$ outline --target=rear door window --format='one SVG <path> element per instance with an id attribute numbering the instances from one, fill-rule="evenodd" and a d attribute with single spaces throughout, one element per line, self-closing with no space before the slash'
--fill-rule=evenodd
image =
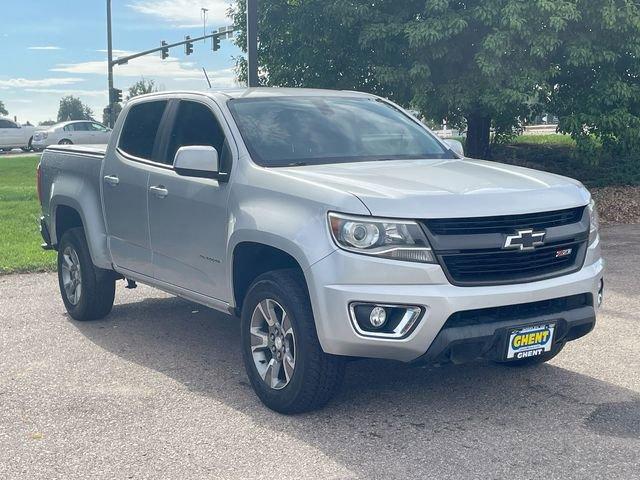
<path id="1" fill-rule="evenodd" d="M 119 141 L 119 147 L 123 152 L 136 157 L 148 160 L 154 160 L 153 157 L 154 146 L 159 127 L 168 101 L 151 101 L 134 105 L 129 111 L 126 118 Z"/>

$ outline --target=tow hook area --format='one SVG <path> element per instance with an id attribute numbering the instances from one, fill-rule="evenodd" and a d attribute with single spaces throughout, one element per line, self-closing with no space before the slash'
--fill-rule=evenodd
<path id="1" fill-rule="evenodd" d="M 129 289 L 133 289 L 137 288 L 137 283 L 133 280 L 126 278 L 127 284 L 125 288 Z"/>

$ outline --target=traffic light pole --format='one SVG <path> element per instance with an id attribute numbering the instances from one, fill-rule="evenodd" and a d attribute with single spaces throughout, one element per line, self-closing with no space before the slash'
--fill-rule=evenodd
<path id="1" fill-rule="evenodd" d="M 246 0 L 246 11 L 247 15 L 246 24 L 247 54 L 247 69 L 248 87 L 258 87 L 257 50 L 257 0 Z"/>
<path id="2" fill-rule="evenodd" d="M 221 27 L 217 31 L 194 38 L 187 36 L 185 40 L 169 44 L 163 41 L 160 47 L 155 48 L 113 59 L 111 5 L 111 0 L 106 0 L 107 14 L 107 28 L 108 82 L 109 102 L 108 107 L 108 121 L 109 127 L 113 128 L 115 122 L 114 113 L 114 105 L 121 100 L 122 92 L 113 87 L 113 70 L 114 66 L 127 64 L 130 60 L 157 52 L 162 52 L 162 59 L 166 58 L 169 49 L 178 46 L 185 45 L 185 54 L 190 55 L 193 51 L 193 43 L 210 38 L 212 38 L 212 51 L 220 50 L 220 39 L 230 38 L 233 34 L 235 28 L 231 26 Z M 255 85 L 257 85 L 257 68 L 256 71 L 256 81 Z M 255 1 L 257 0 L 248 0 L 248 2 Z M 251 56 L 255 59 L 255 55 Z"/>
<path id="3" fill-rule="evenodd" d="M 109 127 L 113 129 L 114 123 L 114 112 L 112 95 L 113 87 L 113 61 L 112 38 L 111 6 L 111 0 L 107 0 L 107 44 L 108 66 L 108 93 L 109 91 L 108 119 Z"/>

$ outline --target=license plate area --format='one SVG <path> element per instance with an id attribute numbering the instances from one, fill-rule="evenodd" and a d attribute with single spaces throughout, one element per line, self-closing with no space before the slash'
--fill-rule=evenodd
<path id="1" fill-rule="evenodd" d="M 547 323 L 513 329 L 508 332 L 506 349 L 505 360 L 517 360 L 541 355 L 547 352 L 551 351 L 556 330 L 556 322 L 549 322 Z"/>

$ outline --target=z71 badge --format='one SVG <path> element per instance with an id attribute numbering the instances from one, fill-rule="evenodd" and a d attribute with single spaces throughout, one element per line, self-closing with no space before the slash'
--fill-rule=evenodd
<path id="1" fill-rule="evenodd" d="M 546 324 L 514 330 L 509 334 L 508 345 L 506 359 L 519 359 L 536 356 L 540 355 L 551 350 L 554 336 L 555 324 Z"/>

